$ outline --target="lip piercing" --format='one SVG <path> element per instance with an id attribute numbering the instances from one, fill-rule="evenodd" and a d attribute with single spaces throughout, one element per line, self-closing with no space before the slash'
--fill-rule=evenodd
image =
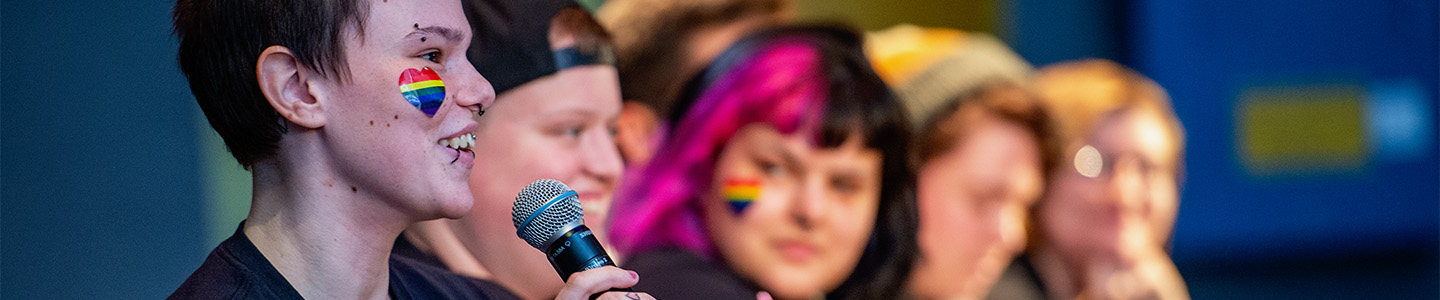
<path id="1" fill-rule="evenodd" d="M 458 151 L 462 151 L 471 153 L 473 156 L 474 154 L 473 150 L 467 149 L 457 149 Z M 452 159 L 451 165 L 452 164 L 459 160 L 457 159 L 460 157 L 457 153 L 457 157 L 454 159 Z"/>

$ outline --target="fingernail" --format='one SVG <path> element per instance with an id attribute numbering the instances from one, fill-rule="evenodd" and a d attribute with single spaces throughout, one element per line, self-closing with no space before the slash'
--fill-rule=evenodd
<path id="1" fill-rule="evenodd" d="M 638 273 L 637 273 L 633 271 L 627 271 L 633 279 L 638 279 Z"/>

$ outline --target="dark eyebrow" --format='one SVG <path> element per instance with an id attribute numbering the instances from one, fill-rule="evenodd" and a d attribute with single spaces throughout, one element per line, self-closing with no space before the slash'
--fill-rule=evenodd
<path id="1" fill-rule="evenodd" d="M 431 34 L 440 36 L 451 41 L 462 41 L 464 37 L 461 31 L 450 27 L 430 26 L 415 29 L 404 37 L 404 39 L 418 39 L 419 36 Z"/>

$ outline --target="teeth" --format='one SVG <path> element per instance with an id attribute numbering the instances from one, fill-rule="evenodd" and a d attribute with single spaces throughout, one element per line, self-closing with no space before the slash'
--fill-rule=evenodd
<path id="1" fill-rule="evenodd" d="M 437 142 L 442 146 L 457 149 L 468 149 L 475 145 L 475 141 L 476 137 L 472 134 L 466 134 L 461 136 L 448 139 L 444 139 Z"/>

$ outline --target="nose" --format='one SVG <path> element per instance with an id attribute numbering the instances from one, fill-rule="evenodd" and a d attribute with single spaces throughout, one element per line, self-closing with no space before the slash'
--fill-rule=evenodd
<path id="1" fill-rule="evenodd" d="M 602 184 L 607 191 L 612 191 L 622 175 L 624 166 L 617 146 L 614 140 L 608 132 L 597 132 L 588 142 L 584 152 L 584 172 Z"/>
<path id="2" fill-rule="evenodd" d="M 490 107 L 494 103 L 496 96 L 493 87 L 487 79 L 481 74 L 467 61 L 457 67 L 460 87 L 455 96 L 455 101 L 457 105 L 474 113 L 478 113 Z"/>
<path id="3" fill-rule="evenodd" d="M 1023 205 L 1007 205 L 1005 209 L 1001 211 L 998 221 L 997 231 L 1001 244 L 1008 253 L 1013 254 L 1022 251 L 1025 247 L 1027 242 L 1026 231 L 1026 223 L 1028 219 L 1027 208 Z"/>
<path id="4" fill-rule="evenodd" d="M 816 222 L 821 218 L 824 213 L 825 205 L 824 203 L 825 199 L 824 185 L 820 179 L 814 180 L 807 180 L 799 191 L 792 208 L 792 214 L 797 223 L 804 229 L 808 230 L 813 228 Z"/>

